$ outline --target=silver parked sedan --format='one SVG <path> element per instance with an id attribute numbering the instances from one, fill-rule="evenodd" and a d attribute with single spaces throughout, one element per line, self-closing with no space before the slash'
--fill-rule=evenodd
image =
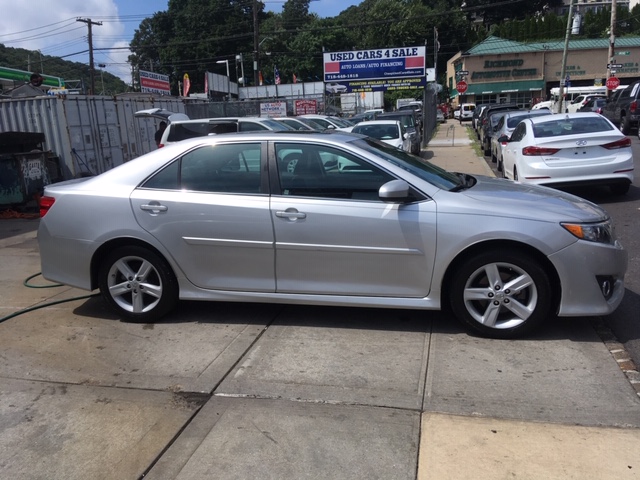
<path id="1" fill-rule="evenodd" d="M 194 138 L 160 149 L 97 176 L 47 186 L 41 202 L 41 221 L 38 236 L 44 278 L 86 290 L 100 289 L 105 299 L 125 321 L 154 322 L 170 312 L 180 299 L 403 308 L 433 310 L 449 308 L 469 329 L 482 335 L 503 338 L 526 334 L 556 313 L 562 317 L 610 314 L 622 301 L 627 254 L 615 238 L 609 216 L 602 208 L 572 195 L 538 186 L 524 186 L 507 180 L 450 173 L 398 149 L 363 136 L 344 133 L 259 132 Z"/>

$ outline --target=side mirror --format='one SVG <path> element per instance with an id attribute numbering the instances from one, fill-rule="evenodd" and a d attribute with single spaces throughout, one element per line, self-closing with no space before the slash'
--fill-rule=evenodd
<path id="1" fill-rule="evenodd" d="M 403 180 L 393 180 L 386 183 L 381 186 L 378 193 L 381 200 L 389 202 L 401 202 L 407 200 L 410 196 L 409 192 L 410 188 L 409 184 Z"/>
<path id="2" fill-rule="evenodd" d="M 498 138 L 498 142 L 503 143 L 508 143 L 510 141 L 510 137 L 507 136 L 507 135 L 503 135 Z"/>

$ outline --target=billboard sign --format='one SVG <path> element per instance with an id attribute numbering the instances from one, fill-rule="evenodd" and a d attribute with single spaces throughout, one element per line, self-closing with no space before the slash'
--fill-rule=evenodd
<path id="1" fill-rule="evenodd" d="M 336 82 L 346 86 L 349 91 L 362 91 L 383 90 L 402 87 L 424 86 L 426 82 L 426 46 L 421 46 L 412 47 L 377 49 L 355 51 L 329 52 L 323 54 L 324 70 L 324 82 Z"/>
<path id="2" fill-rule="evenodd" d="M 170 85 L 169 76 L 153 72 L 139 70 L 140 80 L 141 92 L 148 93 L 156 93 L 164 95 L 170 95 Z"/>

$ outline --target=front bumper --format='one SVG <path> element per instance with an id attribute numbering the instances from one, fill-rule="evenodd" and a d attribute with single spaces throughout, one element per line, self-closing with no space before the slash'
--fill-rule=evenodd
<path id="1" fill-rule="evenodd" d="M 620 304 L 624 295 L 624 276 L 626 272 L 628 261 L 628 254 L 616 240 L 615 246 L 590 242 L 581 240 L 548 257 L 554 265 L 559 275 L 561 286 L 561 298 L 558 311 L 558 316 L 583 316 L 606 315 L 612 313 Z M 605 293 L 601 287 L 603 278 L 609 279 L 610 291 Z"/>

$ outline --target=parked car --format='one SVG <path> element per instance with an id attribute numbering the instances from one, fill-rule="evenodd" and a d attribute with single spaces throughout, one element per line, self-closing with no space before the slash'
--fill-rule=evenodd
<path id="1" fill-rule="evenodd" d="M 446 119 L 445 115 L 441 109 L 436 109 L 436 121 L 439 123 L 446 123 Z"/>
<path id="2" fill-rule="evenodd" d="M 606 97 L 594 97 L 586 102 L 586 103 L 576 111 L 580 112 L 593 112 L 601 114 L 608 101 Z"/>
<path id="3" fill-rule="evenodd" d="M 534 117 L 521 121 L 515 129 L 503 152 L 503 174 L 508 178 L 525 183 L 540 184 L 555 187 L 601 185 L 608 185 L 614 194 L 626 194 L 634 178 L 634 163 L 631 148 L 631 140 L 623 134 L 607 119 L 597 113 L 574 113 Z"/>
<path id="4" fill-rule="evenodd" d="M 383 111 L 379 112 L 371 111 L 367 112 L 364 112 L 353 116 L 348 118 L 349 122 L 350 122 L 355 125 L 363 121 L 368 121 L 375 120 L 377 114 L 379 113 L 383 113 Z"/>
<path id="5" fill-rule="evenodd" d="M 309 124 L 304 122 L 298 118 L 294 117 L 272 117 L 273 120 L 280 122 L 290 127 L 295 130 L 307 131 L 311 131 L 316 130 L 321 131 L 325 128 L 315 128 Z"/>
<path id="6" fill-rule="evenodd" d="M 552 317 L 608 315 L 623 301 L 627 254 L 615 238 L 610 217 L 602 207 L 563 192 L 486 177 L 451 173 L 395 148 L 359 135 L 265 131 L 193 138 L 136 158 L 100 175 L 46 186 L 42 197 L 38 238 L 42 272 L 45 279 L 85 290 L 99 289 L 106 302 L 124 321 L 156 322 L 171 312 L 181 299 L 399 308 L 434 310 L 449 308 L 473 333 L 500 338 L 526 335 Z M 288 157 L 298 157 L 290 172 Z"/>
<path id="7" fill-rule="evenodd" d="M 480 134 L 482 149 L 485 156 L 491 156 L 491 144 L 494 133 L 501 119 L 509 110 L 499 109 L 488 114 L 487 121 L 482 124 L 480 130 Z"/>
<path id="8" fill-rule="evenodd" d="M 374 138 L 382 141 L 390 145 L 411 153 L 411 144 L 410 137 L 402 123 L 397 120 L 374 120 L 361 122 L 353 127 L 352 132 Z"/>
<path id="9" fill-rule="evenodd" d="M 636 81 L 625 88 L 621 90 L 619 94 L 612 95 L 610 101 L 603 110 L 602 114 L 621 130 L 625 135 L 630 133 L 634 129 L 638 128 L 638 120 L 640 117 L 640 102 L 639 98 L 640 92 L 640 81 Z"/>
<path id="10" fill-rule="evenodd" d="M 235 132 L 259 131 L 263 130 L 280 131 L 293 130 L 293 128 L 269 118 L 257 117 L 223 117 L 219 118 L 210 118 L 191 120 L 174 121 L 168 124 L 162 135 L 159 147 L 163 147 L 186 139 L 210 135 Z"/>
<path id="11" fill-rule="evenodd" d="M 347 86 L 334 82 L 329 82 L 331 83 L 327 83 L 325 87 L 325 91 L 330 94 L 334 94 L 345 93 L 348 91 Z"/>
<path id="12" fill-rule="evenodd" d="M 566 107 L 567 113 L 573 113 L 578 111 L 584 106 L 592 99 L 597 98 L 602 98 L 606 99 L 606 95 L 600 94 L 583 94 L 585 95 L 580 95 L 574 98 Z"/>
<path id="13" fill-rule="evenodd" d="M 485 107 L 482 112 L 479 116 L 477 122 L 477 126 L 478 138 L 480 141 L 481 145 L 483 145 L 483 128 L 488 125 L 488 117 L 491 113 L 499 111 L 508 111 L 521 110 L 517 104 L 492 104 Z"/>
<path id="14" fill-rule="evenodd" d="M 321 125 L 327 129 L 332 129 L 344 131 L 351 131 L 351 128 L 353 128 L 353 124 L 346 120 L 339 117 L 327 115 L 317 114 L 306 114 L 299 117 L 302 119 L 308 119 L 313 121 Z"/>
<path id="15" fill-rule="evenodd" d="M 539 110 L 521 111 L 507 111 L 500 119 L 491 138 L 491 153 L 492 161 L 497 164 L 497 170 L 502 173 L 503 163 L 502 153 L 513 131 L 520 121 L 529 118 L 542 115 L 549 115 L 552 113 L 545 109 L 537 109 Z"/>
<path id="16" fill-rule="evenodd" d="M 471 122 L 472 126 L 472 128 L 478 132 L 478 118 L 485 108 L 491 105 L 495 105 L 495 103 L 490 103 L 486 104 L 477 104 L 473 114 Z M 478 140 L 479 138 L 479 133 L 478 135 Z"/>
<path id="17" fill-rule="evenodd" d="M 476 107 L 476 105 L 472 103 L 465 103 L 461 104 L 460 109 L 459 121 L 471 121 Z"/>
<path id="18" fill-rule="evenodd" d="M 420 128 L 420 124 L 416 116 L 415 110 L 404 110 L 403 111 L 387 112 L 377 115 L 375 119 L 384 120 L 398 120 L 402 123 L 410 137 L 411 143 L 411 153 L 418 155 L 421 150 L 422 132 Z"/>

